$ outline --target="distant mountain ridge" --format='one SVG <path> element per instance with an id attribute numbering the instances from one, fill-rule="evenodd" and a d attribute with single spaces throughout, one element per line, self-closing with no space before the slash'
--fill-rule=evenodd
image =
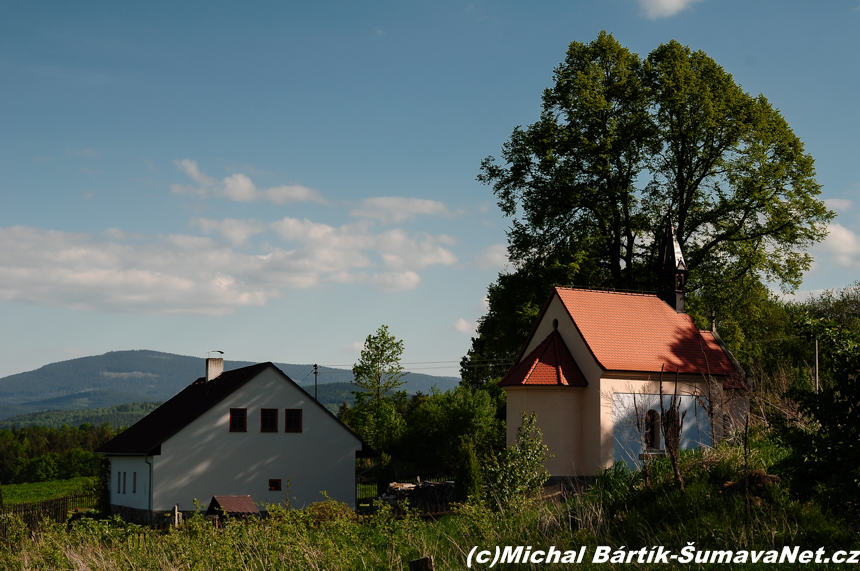
<path id="1" fill-rule="evenodd" d="M 166 401 L 204 373 L 204 359 L 146 350 L 108 352 L 104 355 L 85 357 L 49 364 L 32 371 L 11 375 L 0 379 L 0 419 L 45 410 L 67 410 L 105 407 L 136 402 Z M 429 393 L 433 385 L 444 392 L 460 383 L 457 377 L 439 377 L 417 373 L 406 373 L 406 391 Z M 313 365 L 274 363 L 286 374 L 313 394 Z M 320 366 L 319 385 L 352 381 L 351 371 Z M 254 364 L 250 362 L 225 360 L 225 369 L 230 370 Z"/>

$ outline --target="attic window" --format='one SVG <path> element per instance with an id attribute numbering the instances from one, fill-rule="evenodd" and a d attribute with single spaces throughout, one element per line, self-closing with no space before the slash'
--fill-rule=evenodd
<path id="1" fill-rule="evenodd" d="M 247 432 L 247 409 L 243 408 L 230 408 L 230 419 L 229 432 Z"/>
<path id="2" fill-rule="evenodd" d="M 271 491 L 280 491 L 282 490 L 281 479 L 269 479 L 268 482 L 268 490 Z"/>
<path id="3" fill-rule="evenodd" d="M 302 432 L 302 409 L 285 409 L 285 432 Z"/>
<path id="4" fill-rule="evenodd" d="M 553 329 L 553 330 L 557 330 L 558 328 L 558 323 L 559 325 L 558 319 L 553 319 L 552 323 Z"/>
<path id="5" fill-rule="evenodd" d="M 278 409 L 261 409 L 261 432 L 278 432 Z"/>

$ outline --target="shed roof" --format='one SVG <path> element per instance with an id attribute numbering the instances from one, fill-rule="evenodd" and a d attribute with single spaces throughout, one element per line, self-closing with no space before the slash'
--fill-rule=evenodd
<path id="1" fill-rule="evenodd" d="M 214 495 L 211 500 L 207 510 L 206 515 L 220 515 L 222 512 L 230 516 L 255 515 L 259 515 L 259 511 L 252 499 L 250 495 Z"/>
<path id="2" fill-rule="evenodd" d="M 553 330 L 528 356 L 515 365 L 500 383 L 500 386 L 535 385 L 552 385 L 582 387 L 589 385 L 557 330 Z"/>
<path id="3" fill-rule="evenodd" d="M 160 454 L 160 445 L 211 408 L 269 367 L 273 368 L 289 382 L 296 384 L 270 361 L 224 372 L 207 383 L 204 377 L 200 377 L 142 419 L 95 451 L 107 455 L 147 455 Z M 337 422 L 363 444 L 361 451 L 357 452 L 357 456 L 372 456 L 376 453 L 345 425 L 332 415 L 332 419 Z M 332 414 L 311 397 L 310 402 Z"/>

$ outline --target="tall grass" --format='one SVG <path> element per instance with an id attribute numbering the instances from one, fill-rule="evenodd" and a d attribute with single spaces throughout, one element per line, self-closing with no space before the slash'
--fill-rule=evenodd
<path id="1" fill-rule="evenodd" d="M 682 454 L 681 465 L 687 485 L 685 494 L 674 486 L 669 462 L 654 462 L 649 488 L 640 475 L 620 467 L 604 472 L 592 487 L 560 504 L 519 498 L 501 510 L 475 502 L 463 504 L 456 515 L 429 522 L 412 513 L 399 520 L 385 507 L 373 519 L 359 518 L 341 504 L 322 502 L 301 511 L 270 506 L 268 519 L 229 523 L 219 530 L 199 515 L 189 519 L 187 528 L 155 532 L 114 519 L 77 521 L 70 526 L 47 525 L 38 532 L 36 541 L 30 541 L 26 528 L 12 526 L 7 545 L 0 547 L 0 569 L 153 570 L 191 569 L 312 570 L 407 569 L 409 560 L 431 555 L 438 570 L 463 570 L 469 550 L 521 545 L 541 549 L 574 550 L 588 545 L 585 569 L 597 544 L 633 549 L 661 545 L 676 551 L 692 541 L 701 549 L 780 549 L 785 545 L 811 549 L 858 549 L 860 541 L 855 523 L 838 521 L 814 504 L 801 504 L 790 499 L 783 485 L 772 487 L 748 513 L 744 496 L 720 494 L 724 481 L 736 481 L 747 467 L 766 471 L 786 452 L 765 439 L 754 440 L 745 454 L 743 446 L 725 443 L 714 449 Z M 532 568 L 571 568 L 571 564 L 533 565 Z M 496 569 L 525 569 L 527 565 L 496 565 Z M 613 565 L 593 565 L 605 570 Z"/>

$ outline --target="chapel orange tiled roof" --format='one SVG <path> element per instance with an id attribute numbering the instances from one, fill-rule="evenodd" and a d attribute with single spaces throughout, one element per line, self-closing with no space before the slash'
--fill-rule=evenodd
<path id="1" fill-rule="evenodd" d="M 558 331 L 554 330 L 524 359 L 519 362 L 505 377 L 500 383 L 501 386 L 536 385 L 587 386 L 587 381 L 569 351 Z"/>
<path id="2" fill-rule="evenodd" d="M 648 372 L 659 373 L 662 365 L 666 373 L 712 374 L 733 378 L 739 375 L 737 370 L 712 333 L 699 331 L 688 314 L 678 313 L 655 295 L 563 288 L 556 288 L 555 292 L 565 306 L 599 365 L 605 370 Z"/>

